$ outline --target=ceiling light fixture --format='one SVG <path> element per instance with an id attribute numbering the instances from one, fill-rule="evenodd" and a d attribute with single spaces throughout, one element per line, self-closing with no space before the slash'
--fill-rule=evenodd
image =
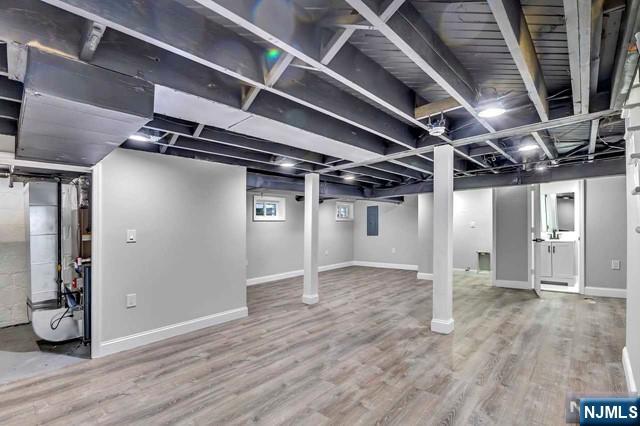
<path id="1" fill-rule="evenodd" d="M 151 140 L 149 137 L 143 134 L 134 134 L 130 136 L 129 139 L 134 141 L 147 142 Z"/>
<path id="2" fill-rule="evenodd" d="M 519 151 L 524 152 L 531 151 L 539 149 L 539 146 L 534 144 L 528 144 L 521 146 L 519 149 Z"/>
<path id="3" fill-rule="evenodd" d="M 481 118 L 492 118 L 497 117 L 505 113 L 506 111 L 503 107 L 497 104 L 493 104 L 483 108 L 478 114 Z"/>
<path id="4" fill-rule="evenodd" d="M 429 135 L 431 136 L 438 137 L 444 135 L 446 131 L 446 121 L 444 117 L 443 112 L 441 112 L 440 119 L 432 123 L 431 117 L 429 117 L 427 125 Z"/>
<path id="5" fill-rule="evenodd" d="M 479 100 L 477 107 L 479 111 L 478 114 L 481 118 L 492 118 L 500 116 L 506 112 L 506 108 L 502 102 L 497 90 L 494 88 L 484 88 L 479 96 Z"/>
<path id="6" fill-rule="evenodd" d="M 355 176 L 353 175 L 348 175 L 343 177 L 344 180 L 350 181 L 355 179 Z"/>
<path id="7" fill-rule="evenodd" d="M 295 166 L 295 163 L 288 161 L 290 162 L 284 162 L 280 164 L 282 168 L 283 167 L 286 168 L 291 168 Z"/>
<path id="8" fill-rule="evenodd" d="M 545 171 L 547 168 L 547 166 L 545 165 L 539 165 L 535 167 L 535 170 L 539 172 Z"/>

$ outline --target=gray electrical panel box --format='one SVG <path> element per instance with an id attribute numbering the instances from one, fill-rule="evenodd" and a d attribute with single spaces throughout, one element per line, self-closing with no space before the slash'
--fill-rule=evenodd
<path id="1" fill-rule="evenodd" d="M 379 221 L 378 218 L 378 206 L 367 206 L 367 236 L 378 236 Z"/>

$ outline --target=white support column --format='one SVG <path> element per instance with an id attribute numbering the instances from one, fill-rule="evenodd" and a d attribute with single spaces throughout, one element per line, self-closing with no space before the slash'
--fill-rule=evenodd
<path id="1" fill-rule="evenodd" d="M 454 151 L 452 145 L 441 145 L 434 148 L 434 208 L 433 217 L 434 221 L 433 254 L 433 267 L 434 271 L 433 288 L 433 316 L 431 324 L 431 330 L 437 333 L 448 334 L 454 330 L 454 322 L 452 313 L 453 297 L 452 293 L 453 277 L 453 177 Z"/>
<path id="2" fill-rule="evenodd" d="M 419 247 L 418 268 L 417 279 L 422 280 L 433 280 L 433 193 L 424 193 L 418 195 L 418 233 Z"/>
<path id="3" fill-rule="evenodd" d="M 304 304 L 313 304 L 317 303 L 319 299 L 318 292 L 318 271 L 319 231 L 319 175 L 314 173 L 305 174 L 304 221 L 304 288 L 302 300 Z"/>

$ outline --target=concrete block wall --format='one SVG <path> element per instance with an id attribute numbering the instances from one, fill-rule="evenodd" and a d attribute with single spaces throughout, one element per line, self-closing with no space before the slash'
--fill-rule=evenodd
<path id="1" fill-rule="evenodd" d="M 2 178 L 0 182 L 0 327 L 4 327 L 28 322 L 26 304 L 28 283 L 27 262 L 27 246 L 26 242 L 23 185 L 15 182 L 13 188 L 9 188 L 7 179 Z"/>

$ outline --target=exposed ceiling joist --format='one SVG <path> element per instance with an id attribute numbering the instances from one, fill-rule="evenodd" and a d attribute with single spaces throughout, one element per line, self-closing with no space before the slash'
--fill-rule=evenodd
<path id="1" fill-rule="evenodd" d="M 0 100 L 3 100 L 15 102 L 22 102 L 23 91 L 23 87 L 22 83 L 15 81 L 3 76 L 0 76 Z"/>
<path id="2" fill-rule="evenodd" d="M 497 138 L 505 138 L 525 135 L 534 132 L 566 126 L 592 120 L 619 113 L 620 111 L 608 110 L 586 114 L 577 115 L 536 123 L 498 131 L 493 136 Z M 333 166 L 329 168 L 320 170 L 319 173 L 324 173 L 347 168 L 367 165 L 382 161 L 388 161 L 400 159 L 409 156 L 429 153 L 433 151 L 435 145 L 430 145 L 415 149 L 387 155 L 379 157 L 375 159 L 344 165 Z M 463 147 L 468 145 L 480 143 L 484 141 L 485 135 L 477 135 L 456 140 L 451 143 L 455 148 Z"/>
<path id="3" fill-rule="evenodd" d="M 265 85 L 269 87 L 273 87 L 281 77 L 293 59 L 293 55 L 285 54 L 279 57 L 274 64 L 265 74 Z M 243 97 L 241 110 L 248 110 L 256 98 L 261 89 L 255 86 L 248 89 Z"/>
<path id="4" fill-rule="evenodd" d="M 313 36 L 318 33 L 313 27 L 307 26 L 303 29 L 284 34 L 278 20 L 262 20 L 258 23 L 254 12 L 259 4 L 259 0 L 240 2 L 233 0 L 193 0 L 204 7 L 222 16 L 241 27 L 310 65 L 393 114 L 413 124 L 426 130 L 425 126 L 413 117 L 413 93 L 397 79 L 357 49 L 347 44 L 334 57 L 329 67 L 320 61 L 320 40 Z M 278 13 L 279 3 L 274 3 L 274 13 Z M 353 67 L 353 62 L 359 63 L 360 67 Z M 286 3 L 282 3 L 282 7 L 288 7 Z M 282 13 L 287 14 L 286 8 Z"/>
<path id="5" fill-rule="evenodd" d="M 179 137 L 179 135 L 177 134 L 171 134 L 171 135 L 168 141 L 167 145 L 164 145 L 160 146 L 160 153 L 164 153 L 163 154 L 167 151 L 167 149 L 175 145 Z"/>
<path id="6" fill-rule="evenodd" d="M 346 0 L 352 7 L 366 19 L 392 43 L 471 114 L 483 127 L 491 133 L 495 131 L 492 125 L 478 115 L 474 105 L 476 101 L 478 90 L 472 78 L 455 56 L 434 31 L 422 18 L 417 10 L 410 3 L 404 3 L 392 17 L 386 22 L 363 0 Z M 516 164 L 516 160 L 491 140 L 484 140 L 510 161 Z"/>
<path id="7" fill-rule="evenodd" d="M 145 128 L 166 132 L 181 136 L 191 137 L 205 141 L 213 142 L 280 156 L 321 165 L 327 164 L 324 155 L 286 145 L 232 133 L 226 132 L 209 127 L 204 127 L 198 136 L 194 136 L 190 131 L 191 127 L 185 124 L 177 123 L 158 117 L 147 124 Z"/>
<path id="8" fill-rule="evenodd" d="M 557 149 L 554 142 L 547 138 L 542 136 L 539 132 L 533 132 L 531 134 L 535 141 L 549 159 L 557 159 L 558 155 Z"/>
<path id="9" fill-rule="evenodd" d="M 444 113 L 462 108 L 461 104 L 455 99 L 451 97 L 437 101 L 431 102 L 427 104 L 421 105 L 416 107 L 414 112 L 415 118 L 421 120 Z"/>
<path id="10" fill-rule="evenodd" d="M 547 89 L 534 44 L 519 0 L 488 0 L 489 5 L 508 48 L 521 76 L 530 98 L 536 109 L 541 120 L 544 121 L 548 120 L 548 112 Z"/>
<path id="11" fill-rule="evenodd" d="M 596 149 L 600 119 L 596 119 L 591 122 L 590 131 L 589 144 L 588 146 L 589 160 L 593 160 Z"/>
<path id="12" fill-rule="evenodd" d="M 609 160 L 604 160 L 591 163 L 582 163 L 550 167 L 543 171 L 533 170 L 526 172 L 520 172 L 475 176 L 471 178 L 461 177 L 454 179 L 454 190 L 462 190 L 542 183 L 556 181 L 570 180 L 613 175 L 623 175 L 625 171 L 625 162 L 624 158 Z M 433 182 L 420 182 L 389 188 L 377 188 L 372 190 L 371 197 L 376 198 L 394 197 L 415 194 L 433 192 Z"/>
<path id="13" fill-rule="evenodd" d="M 0 100 L 0 118 L 8 119 L 17 121 L 19 117 L 20 111 L 20 104 L 18 103 L 4 100 Z"/>
<path id="14" fill-rule="evenodd" d="M 488 0 L 489 5 L 526 88 L 529 96 L 541 120 L 546 122 L 549 118 L 549 107 L 547 99 L 548 95 L 543 73 L 539 63 L 538 56 L 519 0 Z M 557 151 L 554 144 L 546 140 L 538 133 L 531 134 L 549 159 L 557 159 Z"/>
<path id="15" fill-rule="evenodd" d="M 280 176 L 272 176 L 253 173 L 247 173 L 247 188 L 290 191 L 295 192 L 304 193 L 304 180 Z M 319 190 L 319 194 L 324 197 L 366 198 L 363 189 L 355 186 L 337 183 L 323 182 L 321 176 L 321 182 Z"/>
<path id="16" fill-rule="evenodd" d="M 277 84 L 273 87 L 266 86 L 264 72 L 261 66 L 263 51 L 230 31 L 217 25 L 205 17 L 176 2 L 149 2 L 141 3 L 119 2 L 105 2 L 98 0 L 42 0 L 47 3 L 85 18 L 98 22 L 123 33 L 235 78 L 248 85 L 270 92 L 376 135 L 407 147 L 415 146 L 415 139 L 408 125 L 330 84 L 322 85 L 321 79 L 306 73 L 298 84 Z M 349 56 L 348 63 L 341 63 L 342 73 L 351 72 L 356 73 L 359 84 L 374 81 L 373 74 L 377 79 L 386 78 L 384 84 L 376 84 L 375 90 L 380 92 L 374 95 L 332 69 L 329 74 L 340 78 L 343 84 L 366 93 L 401 113 L 401 103 L 406 104 L 402 113 L 413 120 L 413 96 L 409 89 L 381 68 L 371 69 L 367 66 L 355 71 L 351 65 L 354 59 L 353 55 L 359 55 L 363 61 L 376 64 L 354 48 L 346 52 L 342 50 L 339 56 Z M 254 13 L 248 2 L 237 2 L 229 0 L 224 4 L 230 8 L 240 8 L 248 18 Z M 299 52 L 298 57 L 309 59 L 312 65 L 328 70 L 316 60 L 292 47 L 288 46 L 289 53 Z M 175 25 L 174 16 L 181 16 L 180 29 Z M 268 41 L 278 41 L 260 31 Z M 249 23 L 247 19 L 237 16 L 239 22 Z M 243 49 L 243 55 L 236 54 L 241 45 Z M 228 10 L 223 7 L 216 5 L 218 10 Z M 271 28 L 275 33 L 283 28 Z M 296 73 L 292 78 L 299 79 L 300 75 Z M 203 2 L 212 7 L 214 2 Z M 188 32 L 182 31 L 181 28 L 190 28 Z M 207 34 L 206 39 L 201 38 L 201 34 Z M 223 38 L 227 43 L 218 43 Z M 308 36 L 303 35 L 301 39 L 306 40 Z"/>
<path id="17" fill-rule="evenodd" d="M 367 166 L 372 169 L 376 169 L 382 171 L 409 178 L 420 180 L 424 180 L 424 173 L 419 172 L 415 170 L 404 165 L 400 165 L 396 163 L 383 162 Z"/>
<path id="18" fill-rule="evenodd" d="M 574 114 L 584 114 L 589 112 L 590 81 L 591 57 L 591 39 L 592 29 L 591 10 L 592 2 L 583 0 L 563 0 L 569 55 L 570 69 L 572 85 L 572 92 L 574 108 Z"/>

